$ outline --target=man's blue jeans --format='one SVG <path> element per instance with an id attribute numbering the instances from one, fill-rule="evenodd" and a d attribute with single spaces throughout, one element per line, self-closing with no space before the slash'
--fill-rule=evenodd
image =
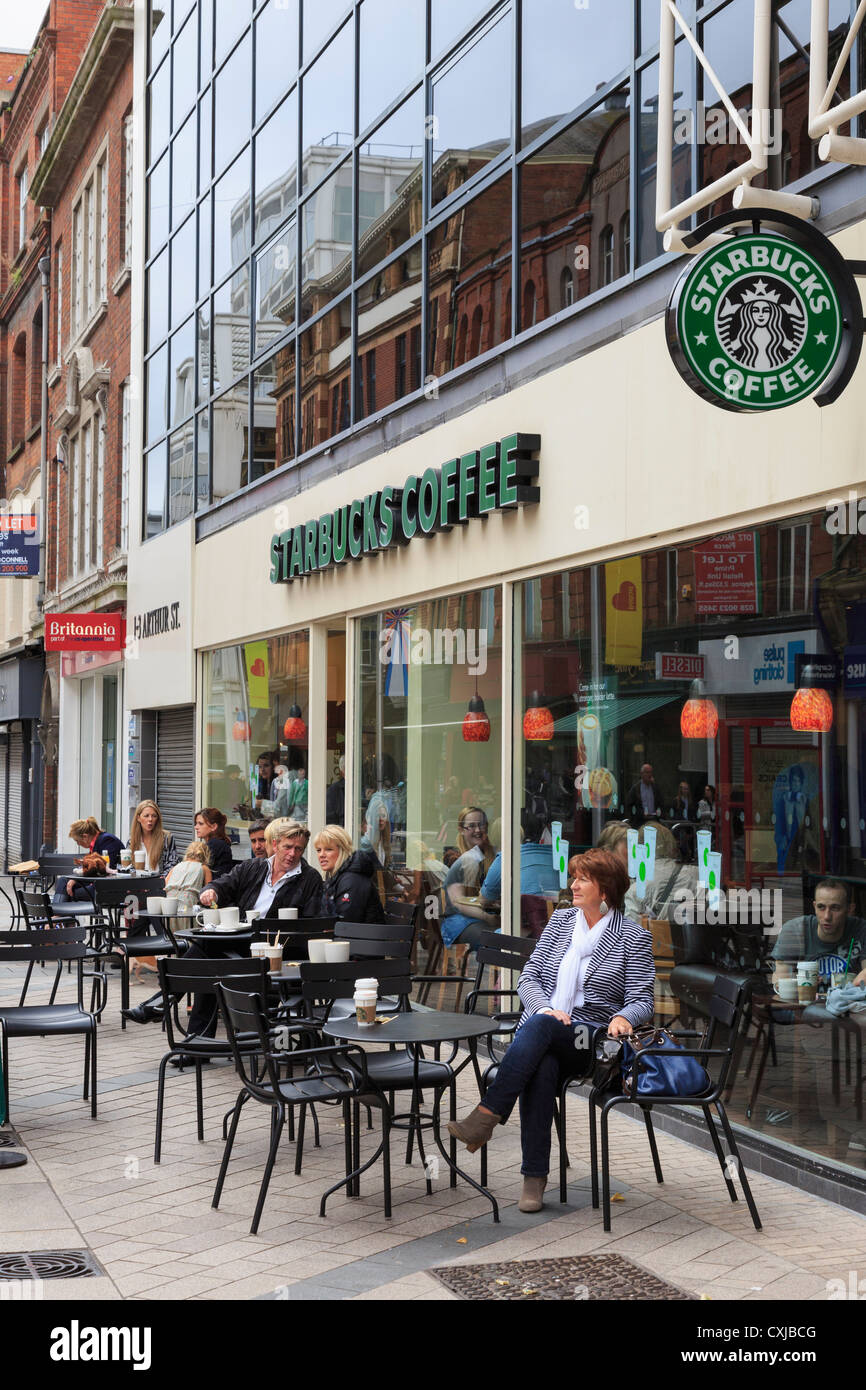
<path id="1" fill-rule="evenodd" d="M 506 1121 L 515 1103 L 519 1100 L 523 1159 L 521 1169 L 523 1176 L 547 1176 L 549 1169 L 552 1126 L 556 1099 L 561 1082 L 567 1076 L 586 1075 L 591 1069 L 595 1031 L 606 1026 L 598 1021 L 579 1017 L 567 1025 L 548 1014 L 536 1014 L 527 1019 L 517 1032 L 481 1104 Z M 576 1024 L 583 1024 L 587 1029 L 586 1046 L 576 1046 Z"/>

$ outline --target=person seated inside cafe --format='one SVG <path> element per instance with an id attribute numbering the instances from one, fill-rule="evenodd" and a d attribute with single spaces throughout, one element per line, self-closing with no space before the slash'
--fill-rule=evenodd
<path id="1" fill-rule="evenodd" d="M 814 912 L 796 917 L 783 924 L 771 954 L 777 962 L 795 963 L 800 960 L 821 960 L 826 974 L 860 971 L 866 966 L 866 921 L 853 913 L 848 887 L 838 879 L 824 878 L 815 887 Z"/>
<path id="2" fill-rule="evenodd" d="M 250 845 L 250 859 L 260 859 L 269 857 L 266 842 L 266 832 L 270 821 L 266 818 L 259 818 L 258 820 L 251 822 L 247 828 Z"/>
<path id="3" fill-rule="evenodd" d="M 551 843 L 541 843 L 546 823 L 530 810 L 522 813 L 520 860 L 521 926 L 524 934 L 539 938 L 548 921 L 547 899 L 554 905 L 560 890 L 559 874 L 554 865 Z M 480 895 L 482 906 L 498 910 L 501 898 L 502 856 L 501 851 L 496 856 L 482 883 Z"/>
<path id="4" fill-rule="evenodd" d="M 303 858 L 310 835 L 309 828 L 293 820 L 284 820 L 274 830 L 274 824 L 267 828 L 271 831 L 272 855 L 267 858 L 255 858 L 237 862 L 231 871 L 216 878 L 200 896 L 200 904 L 205 907 L 237 906 L 243 913 L 254 908 L 264 918 L 276 918 L 281 908 L 297 908 L 300 918 L 319 916 L 322 888 L 321 876 Z"/>
<path id="5" fill-rule="evenodd" d="M 495 858 L 495 851 L 488 837 L 488 821 L 485 811 L 475 806 L 463 807 L 458 817 L 458 847 L 461 853 L 449 870 L 445 883 L 445 915 L 440 925 L 442 940 L 446 947 L 458 944 L 476 948 L 483 931 L 498 930 L 500 925 L 499 914 L 488 911 L 480 902 L 481 885 Z"/>

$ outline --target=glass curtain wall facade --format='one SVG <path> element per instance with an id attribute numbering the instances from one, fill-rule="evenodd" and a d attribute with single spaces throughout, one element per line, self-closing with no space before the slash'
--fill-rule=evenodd
<path id="1" fill-rule="evenodd" d="M 239 491 L 386 410 L 438 387 L 441 378 L 634 276 L 661 254 L 654 223 L 658 72 L 657 4 L 618 0 L 578 9 L 571 0 L 528 0 L 461 6 L 450 0 L 361 0 L 337 4 L 311 0 L 166 0 L 150 46 L 148 83 L 144 539 Z M 811 172 L 814 147 L 806 135 L 808 0 L 780 0 L 774 9 L 774 88 L 779 94 L 767 184 L 778 188 Z M 675 74 L 674 197 L 679 200 L 744 158 L 687 43 L 679 41 Z M 682 3 L 738 107 L 749 105 L 752 0 L 695 5 Z M 830 65 L 835 66 L 849 14 L 848 0 L 831 0 Z M 858 40 L 850 60 L 862 67 Z"/>
<path id="2" fill-rule="evenodd" d="M 716 973 L 730 974 L 752 987 L 751 1013 L 730 1108 L 742 1124 L 838 1162 L 864 1166 L 862 1031 L 853 1015 L 836 1017 L 824 1007 L 826 991 L 866 969 L 866 794 L 861 771 L 866 753 L 866 541 L 855 503 L 532 580 L 516 586 L 514 690 L 522 731 L 514 746 L 515 810 L 537 841 L 560 823 L 567 857 L 599 843 L 622 855 L 632 878 L 626 912 L 651 930 L 656 957 L 656 1022 L 703 1020 Z M 539 890 L 526 839 L 515 841 L 514 930 L 537 935 L 555 906 L 557 889 Z"/>
<path id="3" fill-rule="evenodd" d="M 246 848 L 244 829 L 251 820 L 287 815 L 306 823 L 308 805 L 309 633 L 298 632 L 204 653 L 203 690 L 204 715 L 203 762 L 203 802 L 224 812 L 232 838 Z"/>

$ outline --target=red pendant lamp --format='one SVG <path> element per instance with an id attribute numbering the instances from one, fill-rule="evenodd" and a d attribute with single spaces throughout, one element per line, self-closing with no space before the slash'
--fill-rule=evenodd
<path id="1" fill-rule="evenodd" d="M 531 694 L 523 721 L 523 730 L 525 741 L 550 742 L 554 736 L 554 721 L 551 711 L 544 703 L 544 697 L 536 691 Z"/>
<path id="2" fill-rule="evenodd" d="M 681 712 L 680 721 L 681 734 L 683 738 L 694 739 L 714 739 L 718 733 L 719 721 L 718 710 L 713 700 L 706 696 L 703 680 L 694 680 L 690 688 L 690 697 L 686 702 Z"/>
<path id="3" fill-rule="evenodd" d="M 467 713 L 464 717 L 462 725 L 462 733 L 463 741 L 469 743 L 485 743 L 489 741 L 491 729 L 490 722 L 485 710 L 484 701 L 478 696 L 477 689 L 475 695 L 470 699 Z"/>
<path id="4" fill-rule="evenodd" d="M 805 667 L 803 675 L 807 682 L 798 689 L 793 697 L 790 714 L 790 720 L 793 731 L 827 733 L 833 728 L 834 710 L 831 694 L 826 689 L 811 687 L 808 683 L 809 668 Z"/>
<path id="5" fill-rule="evenodd" d="M 232 729 L 232 736 L 235 741 L 244 742 L 249 742 L 251 738 L 251 726 L 239 709 L 235 709 L 235 717 Z"/>
<path id="6" fill-rule="evenodd" d="M 292 704 L 290 708 L 288 717 L 285 722 L 283 730 L 284 737 L 288 743 L 305 743 L 307 738 L 307 727 L 302 717 L 300 705 Z"/>

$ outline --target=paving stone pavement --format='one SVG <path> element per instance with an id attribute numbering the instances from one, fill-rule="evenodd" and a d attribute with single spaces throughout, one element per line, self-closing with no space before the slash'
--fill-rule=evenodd
<path id="1" fill-rule="evenodd" d="M 157 1068 L 165 1042 L 158 1025 L 119 1027 L 119 976 L 111 971 L 109 1003 L 99 1034 L 99 1116 L 94 1122 L 82 1097 L 83 1039 L 37 1038 L 10 1042 L 10 1118 L 30 1159 L 26 1167 L 0 1173 L 0 1252 L 87 1247 L 106 1273 L 98 1278 L 44 1281 L 44 1297 L 150 1300 L 446 1300 L 455 1297 L 425 1271 L 436 1265 L 616 1251 L 694 1295 L 737 1300 L 824 1300 L 831 1280 L 866 1275 L 866 1219 L 759 1174 L 750 1179 L 765 1228 L 754 1231 L 744 1202 L 730 1204 L 714 1157 L 664 1133 L 657 1137 L 666 1182 L 655 1184 L 643 1126 L 621 1115 L 612 1122 L 613 1188 L 623 1199 L 613 1204 L 613 1230 L 606 1234 L 590 1203 L 586 1104 L 576 1098 L 569 1107 L 567 1143 L 572 1159 L 568 1205 L 560 1206 L 552 1190 L 541 1214 L 520 1215 L 519 1132 L 516 1122 L 503 1128 L 489 1147 L 489 1184 L 501 1204 L 502 1223 L 495 1226 L 488 1201 L 462 1182 L 453 1190 L 440 1172 L 426 1196 L 423 1166 L 404 1164 L 405 1140 L 395 1131 L 392 1141 L 393 1218 L 383 1217 L 380 1166 L 364 1176 L 360 1200 L 333 1195 L 325 1220 L 317 1216 L 320 1196 L 342 1173 L 343 1139 L 339 1110 L 320 1107 L 321 1147 L 315 1149 L 308 1131 L 301 1176 L 293 1174 L 295 1146 L 284 1137 L 258 1236 L 250 1236 L 249 1227 L 267 1150 L 269 1113 L 251 1102 L 244 1111 L 219 1211 L 210 1202 L 222 1150 L 221 1124 L 238 1091 L 232 1068 L 216 1063 L 203 1070 L 205 1141 L 196 1141 L 194 1073 L 169 1071 L 162 1164 L 152 1163 Z M 24 971 L 0 967 L 0 1007 L 16 1003 Z M 459 1081 L 461 1114 L 476 1102 L 470 1070 Z M 35 971 L 31 1000 L 48 999 L 51 972 Z M 376 1129 L 361 1135 L 362 1158 L 373 1154 Z M 133 988 L 133 1003 L 153 992 L 153 977 Z M 71 979 L 65 975 L 59 999 L 72 999 Z M 464 1159 L 468 1171 L 478 1177 L 478 1155 Z"/>

